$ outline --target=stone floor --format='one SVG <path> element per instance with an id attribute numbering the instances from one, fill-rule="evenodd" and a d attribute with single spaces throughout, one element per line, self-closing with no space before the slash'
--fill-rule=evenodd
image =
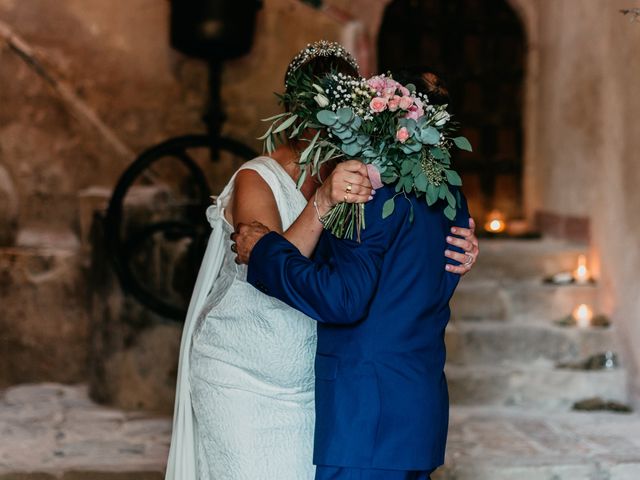
<path id="1" fill-rule="evenodd" d="M 65 386 L 54 384 L 16 386 L 6 390 L 0 400 L 0 480 L 161 480 L 169 444 L 170 422 L 165 418 L 155 418 L 145 414 L 125 412 L 99 406 L 90 401 L 83 386 Z M 446 480 L 640 480 L 640 416 L 634 414 L 570 413 L 539 413 L 511 408 L 489 407 L 453 407 L 447 461 L 451 466 L 442 470 L 435 478 Z M 261 480 L 290 480 L 286 479 L 256 479 Z"/>
<path id="2" fill-rule="evenodd" d="M 146 414 L 134 412 L 125 412 L 99 406 L 89 400 L 85 386 L 64 386 L 57 384 L 40 384 L 13 387 L 5 391 L 0 400 L 0 480 L 48 480 L 53 479 L 78 480 L 159 480 L 167 456 L 171 426 L 168 418 L 155 418 Z"/>

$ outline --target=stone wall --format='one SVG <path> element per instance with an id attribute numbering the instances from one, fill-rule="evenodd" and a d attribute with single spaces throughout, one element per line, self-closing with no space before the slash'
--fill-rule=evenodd
<path id="1" fill-rule="evenodd" d="M 86 299 L 88 250 L 87 233 L 94 208 L 104 209 L 104 200 L 89 204 L 86 192 L 96 188 L 108 193 L 123 170 L 141 150 L 171 136 L 203 131 L 201 117 L 206 98 L 206 67 L 175 52 L 168 46 L 168 2 L 155 0 L 104 1 L 94 0 L 0 0 L 0 303 L 0 348 L 4 361 L 0 384 L 43 379 L 74 381 L 86 379 L 90 324 Z M 640 366 L 640 354 L 630 346 L 640 342 L 640 301 L 636 273 L 640 268 L 640 224 L 634 220 L 640 208 L 640 171 L 636 160 L 640 145 L 640 93 L 635 86 L 640 75 L 640 24 L 630 22 L 617 11 L 630 6 L 623 0 L 509 0 L 521 17 L 528 33 L 528 73 L 525 107 L 525 207 L 531 220 L 537 211 L 592 220 L 593 260 L 607 289 L 607 305 L 628 344 L 630 357 Z M 281 90 L 283 73 L 291 56 L 307 42 L 320 38 L 341 40 L 356 52 L 366 73 L 375 70 L 375 43 L 386 0 L 328 1 L 320 12 L 296 0 L 266 0 L 258 18 L 255 45 L 247 56 L 224 65 L 222 99 L 228 117 L 224 132 L 256 148 L 263 126 L 258 120 L 278 110 L 273 92 Z M 174 353 L 179 327 L 170 335 L 161 325 L 111 347 L 110 379 L 139 361 L 138 373 L 147 371 L 149 353 L 158 338 Z M 231 171 L 232 165 L 207 166 L 214 190 L 220 189 Z M 117 293 L 108 309 L 109 321 L 118 322 L 128 301 Z M 136 396 L 121 397 L 114 391 L 98 394 L 126 405 L 138 405 Z M 145 384 L 140 376 L 120 382 Z M 156 405 L 161 410 L 171 403 L 166 397 Z M 141 349 L 127 351 L 134 344 Z"/>
<path id="2" fill-rule="evenodd" d="M 167 411 L 171 408 L 180 324 L 168 324 L 138 307 L 134 301 L 124 296 L 107 270 L 102 280 L 91 275 L 89 233 L 95 210 L 102 211 L 118 177 L 139 152 L 169 137 L 205 131 L 201 118 L 207 98 L 207 70 L 204 63 L 181 55 L 169 47 L 168 1 L 141 0 L 105 2 L 98 0 L 0 0 L 0 245 L 0 353 L 3 359 L 0 385 L 45 380 L 72 382 L 93 378 L 93 393 L 99 398 L 129 407 L 139 406 Z M 222 98 L 227 117 L 224 132 L 259 150 L 260 120 L 280 108 L 273 93 L 282 89 L 283 74 L 291 57 L 308 42 L 321 38 L 340 40 L 358 51 L 367 32 L 348 12 L 349 4 L 319 11 L 297 0 L 267 0 L 259 13 L 254 47 L 247 56 L 224 65 Z M 198 160 L 209 176 L 212 190 L 219 191 L 236 165 L 231 161 L 212 166 L 204 157 Z M 154 373 L 157 356 L 167 359 Z"/>
<path id="3" fill-rule="evenodd" d="M 640 301 L 638 296 L 640 263 L 638 248 L 640 225 L 636 220 L 640 206 L 640 169 L 637 162 L 637 153 L 640 148 L 640 93 L 635 86 L 640 75 L 640 24 L 631 22 L 618 11 L 629 6 L 628 2 L 616 0 L 510 0 L 521 14 L 529 35 L 529 50 L 527 92 L 525 174 L 526 206 L 531 219 L 537 210 L 570 217 L 586 217 L 591 221 L 592 263 L 605 285 L 607 310 L 613 314 L 627 345 L 629 366 L 637 368 L 633 383 L 638 384 L 637 367 L 640 363 L 640 351 L 632 346 L 640 343 Z"/>

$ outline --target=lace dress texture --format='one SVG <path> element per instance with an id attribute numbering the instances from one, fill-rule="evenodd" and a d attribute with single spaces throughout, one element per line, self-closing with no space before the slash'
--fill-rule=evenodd
<path id="1" fill-rule="evenodd" d="M 233 192 L 235 174 L 212 207 L 206 212 L 213 231 L 196 284 L 183 334 L 174 420 L 174 429 L 166 480 L 310 480 L 314 478 L 312 458 L 314 415 L 314 382 L 313 367 L 316 343 L 316 326 L 314 321 L 280 301 L 262 293 L 246 282 L 246 266 L 236 264 L 230 248 L 232 228 L 225 219 L 224 212 Z M 285 231 L 293 223 L 307 203 L 293 180 L 274 159 L 259 157 L 244 164 L 241 168 L 255 170 L 271 186 Z"/>

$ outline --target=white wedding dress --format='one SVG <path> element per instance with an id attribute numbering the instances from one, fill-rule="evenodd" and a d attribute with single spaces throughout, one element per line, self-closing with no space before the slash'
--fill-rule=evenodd
<path id="1" fill-rule="evenodd" d="M 246 266 L 237 265 L 230 249 L 232 228 L 223 216 L 233 190 L 235 174 L 214 205 L 207 210 L 207 216 L 213 229 L 190 304 L 182 338 L 172 441 L 166 476 L 166 480 L 313 480 L 315 468 L 312 464 L 314 413 L 314 388 L 313 365 L 316 342 L 316 326 L 314 321 L 280 301 L 262 293 L 246 282 Z M 293 180 L 274 159 L 259 156 L 240 167 L 257 171 L 272 189 L 285 231 L 293 223 L 307 203 Z"/>

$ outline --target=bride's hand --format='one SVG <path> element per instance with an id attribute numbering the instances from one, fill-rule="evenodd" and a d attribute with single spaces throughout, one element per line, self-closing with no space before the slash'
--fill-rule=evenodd
<path id="1" fill-rule="evenodd" d="M 316 195 L 316 199 L 318 206 L 326 212 L 333 206 L 341 202 L 354 203 L 364 203 L 372 199 L 375 192 L 372 187 L 365 164 L 357 160 L 348 160 L 338 164 L 330 175 L 317 190 Z"/>

